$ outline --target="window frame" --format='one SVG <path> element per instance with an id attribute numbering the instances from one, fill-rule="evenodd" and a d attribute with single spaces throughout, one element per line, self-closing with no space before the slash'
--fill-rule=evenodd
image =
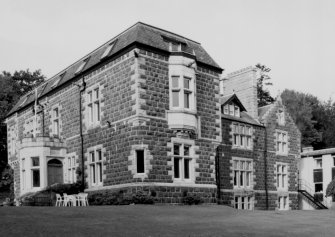
<path id="1" fill-rule="evenodd" d="M 276 144 L 275 142 L 276 150 L 276 155 L 282 155 L 287 156 L 288 154 L 288 131 L 276 130 Z M 285 139 L 284 137 L 285 134 Z"/>
<path id="2" fill-rule="evenodd" d="M 31 184 L 32 188 L 40 188 L 41 186 L 41 176 L 40 165 L 41 165 L 40 161 L 40 157 L 38 156 L 33 156 L 35 157 L 31 157 Z M 34 178 L 34 174 L 37 170 L 38 172 L 38 178 L 39 176 L 38 186 L 35 186 Z M 34 165 L 34 158 L 38 158 L 38 165 Z"/>
<path id="3" fill-rule="evenodd" d="M 174 74 L 170 76 L 170 109 L 173 110 L 177 110 L 181 109 L 190 111 L 194 111 L 195 109 L 195 92 L 194 77 L 189 75 L 176 75 Z M 175 83 L 177 80 L 177 84 Z"/>
<path id="4" fill-rule="evenodd" d="M 135 156 L 136 170 L 136 174 L 138 175 L 142 175 L 146 174 L 146 168 L 145 159 L 146 161 L 145 149 L 136 149 L 135 152 Z M 139 167 L 138 162 L 139 164 L 138 160 L 139 158 L 138 156 L 138 152 L 143 152 L 143 172 L 139 172 Z"/>
<path id="5" fill-rule="evenodd" d="M 277 203 L 277 209 L 281 211 L 288 210 L 289 210 L 289 196 L 283 195 L 285 196 L 278 196 Z"/>
<path id="6" fill-rule="evenodd" d="M 193 166 L 194 168 L 193 161 L 193 148 L 191 144 L 184 143 L 180 142 L 173 142 L 172 151 L 173 172 L 173 179 L 174 181 L 187 182 L 192 182 L 193 180 L 194 175 Z M 179 146 L 178 153 L 176 153 L 175 147 Z M 177 172 L 176 168 L 178 168 L 178 176 L 180 177 L 176 177 L 176 172 Z M 178 165 L 176 165 L 176 160 L 178 163 Z M 185 149 L 186 146 L 189 149 Z M 188 169 L 186 171 L 186 165 Z M 188 151 L 187 155 L 186 151 Z"/>
<path id="7" fill-rule="evenodd" d="M 76 157 L 74 156 L 68 156 L 67 159 L 67 165 L 68 179 L 68 183 L 76 183 L 77 179 L 76 174 L 77 163 L 76 162 Z"/>
<path id="8" fill-rule="evenodd" d="M 232 142 L 233 148 L 247 149 L 250 150 L 252 149 L 253 145 L 252 141 L 253 127 L 250 125 L 239 123 L 234 122 L 232 125 Z"/>
<path id="9" fill-rule="evenodd" d="M 234 189 L 252 189 L 253 187 L 253 160 L 251 159 L 234 157 L 232 160 L 233 162 L 232 168 L 233 174 L 233 185 Z"/>
<path id="10" fill-rule="evenodd" d="M 286 163 L 276 163 L 276 186 L 277 190 L 287 191 L 288 189 L 288 164 Z M 284 171 L 283 169 L 284 167 Z"/>
<path id="11" fill-rule="evenodd" d="M 88 125 L 89 127 L 94 126 L 92 127 L 100 125 L 101 121 L 101 109 L 102 99 L 101 88 L 99 87 L 93 87 L 93 88 L 87 91 L 87 102 L 86 106 L 88 111 L 87 113 L 88 119 Z"/>
<path id="12" fill-rule="evenodd" d="M 52 108 L 52 134 L 58 136 L 60 136 L 60 110 L 59 106 L 56 106 Z M 57 115 L 55 115 L 55 111 L 57 111 Z"/>
<path id="13" fill-rule="evenodd" d="M 25 162 L 26 164 L 25 160 L 27 159 L 23 158 L 21 160 L 21 174 L 22 180 L 21 184 L 22 190 L 25 190 L 26 188 L 26 171 Z"/>
<path id="14" fill-rule="evenodd" d="M 103 184 L 103 153 L 102 148 L 96 148 L 89 151 L 88 154 L 89 175 L 89 182 L 92 187 L 95 186 L 102 186 Z M 100 160 L 99 158 L 100 156 Z"/>
<path id="15" fill-rule="evenodd" d="M 246 210 L 253 210 L 254 208 L 254 198 L 252 196 L 244 195 L 235 195 L 234 198 L 234 207 L 235 209 Z"/>

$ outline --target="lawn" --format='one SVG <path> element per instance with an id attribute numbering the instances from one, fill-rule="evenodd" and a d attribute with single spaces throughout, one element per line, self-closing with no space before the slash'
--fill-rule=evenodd
<path id="1" fill-rule="evenodd" d="M 131 205 L 127 206 L 63 207 L 0 207 L 0 226 L 1 236 L 108 236 L 204 236 L 305 236 L 335 236 L 335 211 L 331 210 L 305 211 L 240 211 L 224 206 L 208 205 L 194 206 Z"/>

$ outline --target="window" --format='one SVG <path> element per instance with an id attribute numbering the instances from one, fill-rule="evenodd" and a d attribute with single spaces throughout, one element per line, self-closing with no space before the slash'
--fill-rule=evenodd
<path id="1" fill-rule="evenodd" d="M 15 155 L 16 145 L 15 136 L 15 132 L 14 127 L 10 129 L 10 153 L 11 156 Z"/>
<path id="2" fill-rule="evenodd" d="M 145 169 L 144 154 L 144 150 L 136 150 L 136 165 L 137 173 L 140 174 L 145 173 Z"/>
<path id="3" fill-rule="evenodd" d="M 282 189 L 287 190 L 288 186 L 288 180 L 287 169 L 287 165 L 285 164 L 277 164 L 276 170 L 277 180 L 277 189 Z"/>
<path id="4" fill-rule="evenodd" d="M 83 60 L 79 67 L 77 69 L 75 73 L 76 74 L 80 73 L 84 68 L 88 61 L 88 58 L 84 59 L 86 60 Z"/>
<path id="5" fill-rule="evenodd" d="M 60 135 L 59 132 L 59 127 L 60 129 L 59 122 L 59 108 L 54 108 L 52 112 L 52 118 L 53 116 L 52 122 L 53 134 L 58 136 Z"/>
<path id="6" fill-rule="evenodd" d="M 233 143 L 234 147 L 244 148 L 247 149 L 251 149 L 252 147 L 252 143 L 251 138 L 252 134 L 252 130 L 251 126 L 248 126 L 235 123 L 237 124 L 233 124 Z"/>
<path id="7" fill-rule="evenodd" d="M 289 209 L 288 198 L 287 196 L 279 196 L 278 199 L 278 210 L 287 210 Z"/>
<path id="8" fill-rule="evenodd" d="M 322 192 L 323 190 L 323 172 L 322 168 L 321 168 L 318 168 L 313 170 L 313 177 L 315 192 Z M 322 167 L 322 163 L 321 162 L 321 167 Z M 319 160 L 323 161 L 320 159 L 319 159 Z"/>
<path id="9" fill-rule="evenodd" d="M 102 55 L 100 59 L 102 59 L 108 56 L 111 51 L 113 48 L 115 44 L 115 40 L 114 42 L 110 43 L 107 47 L 103 54 Z"/>
<path id="10" fill-rule="evenodd" d="M 75 183 L 76 181 L 76 160 L 74 156 L 70 157 L 68 157 L 68 182 L 71 183 Z"/>
<path id="11" fill-rule="evenodd" d="M 40 162 L 39 157 L 33 157 L 31 158 L 32 166 L 31 170 L 32 174 L 32 186 L 35 187 L 40 187 Z"/>
<path id="12" fill-rule="evenodd" d="M 315 168 L 317 169 L 321 169 L 322 167 L 322 158 L 317 158 L 319 159 L 314 159 L 315 161 Z"/>
<path id="13" fill-rule="evenodd" d="M 184 180 L 190 180 L 191 178 L 191 162 L 192 160 L 190 152 L 191 147 L 190 145 L 182 144 L 174 144 L 173 147 L 173 153 L 174 173 L 174 177 L 175 179 Z"/>
<path id="14" fill-rule="evenodd" d="M 99 149 L 97 149 L 97 150 L 89 152 L 90 179 L 91 186 L 100 185 L 102 184 L 102 174 L 103 176 L 102 169 L 102 151 Z"/>
<path id="15" fill-rule="evenodd" d="M 97 88 L 88 92 L 88 114 L 89 124 L 91 125 L 95 125 L 99 123 L 100 121 L 100 99 L 100 92 L 99 88 Z"/>
<path id="16" fill-rule="evenodd" d="M 276 131 L 276 148 L 277 154 L 282 154 L 286 155 L 288 153 L 287 144 L 287 132 L 280 131 Z"/>
<path id="17" fill-rule="evenodd" d="M 279 125 L 285 125 L 285 116 L 284 111 L 285 110 L 281 109 L 279 111 L 278 109 L 277 117 L 277 121 Z"/>
<path id="18" fill-rule="evenodd" d="M 234 200 L 235 202 L 234 201 L 235 207 L 236 209 L 251 210 L 253 209 L 253 198 L 250 196 L 235 196 Z"/>
<path id="19" fill-rule="evenodd" d="M 233 161 L 233 175 L 234 187 L 237 188 L 251 188 L 252 184 L 252 161 L 247 159 L 238 159 L 234 158 Z"/>
<path id="20" fill-rule="evenodd" d="M 223 113 L 229 115 L 233 116 L 240 117 L 240 110 L 239 106 L 238 106 L 233 103 L 230 103 L 223 106 Z"/>
<path id="21" fill-rule="evenodd" d="M 25 158 L 22 158 L 21 166 L 22 178 L 21 182 L 22 182 L 21 186 L 24 191 L 26 184 L 26 179 L 25 164 Z"/>
<path id="22" fill-rule="evenodd" d="M 174 108 L 179 108 L 192 109 L 195 107 L 194 104 L 194 96 L 193 89 L 194 87 L 192 83 L 192 78 L 188 77 L 172 76 L 171 79 L 171 92 L 172 98 L 171 100 L 173 109 Z"/>

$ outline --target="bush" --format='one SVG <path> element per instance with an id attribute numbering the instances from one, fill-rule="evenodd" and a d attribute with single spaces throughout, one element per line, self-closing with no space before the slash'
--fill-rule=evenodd
<path id="1" fill-rule="evenodd" d="M 314 194 L 314 200 L 321 202 L 323 201 L 323 193 L 318 193 L 318 192 Z"/>
<path id="2" fill-rule="evenodd" d="M 111 193 L 107 191 L 97 192 L 89 194 L 88 199 L 90 205 L 128 205 L 133 203 L 136 204 L 154 204 L 154 199 L 152 196 L 148 195 L 141 191 L 139 191 L 134 194 L 129 193 L 125 193 L 121 190 L 117 193 Z"/>
<path id="3" fill-rule="evenodd" d="M 184 194 L 183 192 L 183 203 L 186 205 L 194 205 L 192 204 L 198 205 L 202 203 L 203 201 L 201 197 L 196 195 L 197 194 L 189 195 L 188 195 L 186 191 Z"/>
<path id="4" fill-rule="evenodd" d="M 52 192 L 61 194 L 65 193 L 70 195 L 73 194 L 77 194 L 84 191 L 84 189 L 80 181 L 75 182 L 77 183 L 69 184 L 54 184 L 49 186 L 44 189 L 44 191 L 48 192 Z"/>

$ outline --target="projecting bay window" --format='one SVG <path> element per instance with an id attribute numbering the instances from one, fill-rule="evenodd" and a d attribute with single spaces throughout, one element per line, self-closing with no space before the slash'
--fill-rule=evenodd
<path id="1" fill-rule="evenodd" d="M 102 174 L 103 176 L 102 167 L 102 151 L 99 149 L 97 149 L 97 150 L 89 152 L 89 158 L 90 176 L 90 184 L 93 186 L 101 185 L 102 183 Z"/>
<path id="2" fill-rule="evenodd" d="M 173 154 L 174 174 L 174 179 L 177 180 L 190 181 L 191 179 L 192 171 L 191 173 L 192 165 L 192 156 L 191 158 L 190 151 L 191 147 L 190 145 L 182 144 L 174 144 L 173 147 Z"/>
<path id="3" fill-rule="evenodd" d="M 39 157 L 31 157 L 31 165 L 32 181 L 32 187 L 40 187 L 40 162 Z"/>
<path id="4" fill-rule="evenodd" d="M 252 161 L 248 159 L 242 159 L 234 158 L 233 161 L 233 176 L 234 188 L 252 188 L 252 173 L 253 175 L 252 168 Z"/>
<path id="5" fill-rule="evenodd" d="M 287 172 L 288 168 L 286 164 L 277 164 L 276 167 L 276 171 L 277 185 L 276 185 L 278 190 L 287 190 L 288 188 L 288 174 Z"/>
<path id="6" fill-rule="evenodd" d="M 88 117 L 89 125 L 94 126 L 92 125 L 96 125 L 100 123 L 100 117 L 101 113 L 100 108 L 101 103 L 100 102 L 100 94 L 99 87 L 88 92 L 88 105 L 87 103 L 88 111 Z"/>
<path id="7" fill-rule="evenodd" d="M 252 139 L 251 141 L 252 135 L 252 130 L 251 126 L 248 126 L 235 123 L 237 124 L 233 124 L 232 128 L 233 132 L 233 146 L 237 148 L 251 149 L 252 147 Z"/>
<path id="8" fill-rule="evenodd" d="M 172 109 L 193 109 L 195 108 L 194 101 L 194 89 L 193 82 L 191 77 L 172 76 L 171 79 L 171 105 Z"/>

